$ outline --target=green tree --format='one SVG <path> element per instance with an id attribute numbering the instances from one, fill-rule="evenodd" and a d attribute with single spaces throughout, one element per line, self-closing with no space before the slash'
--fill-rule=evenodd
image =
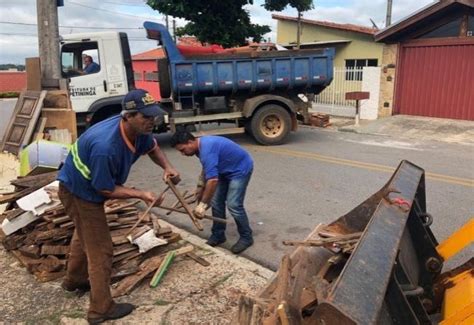
<path id="1" fill-rule="evenodd" d="M 300 46 L 301 24 L 301 20 L 302 12 L 307 11 L 314 8 L 313 0 L 265 0 L 264 8 L 270 11 L 281 11 L 285 9 L 288 5 L 296 9 L 298 13 L 297 30 L 297 48 L 301 47 Z"/>
<path id="2" fill-rule="evenodd" d="M 268 25 L 263 25 L 251 24 L 249 16 L 249 12 L 242 8 L 244 5 L 253 4 L 253 0 L 188 0 L 148 0 L 147 4 L 154 9 L 164 14 L 185 19 L 190 22 L 185 26 L 177 29 L 177 35 L 194 35 L 199 41 L 204 42 L 219 44 L 225 47 L 231 47 L 246 44 L 246 39 L 251 38 L 256 42 L 261 41 L 263 35 L 271 31 Z"/>

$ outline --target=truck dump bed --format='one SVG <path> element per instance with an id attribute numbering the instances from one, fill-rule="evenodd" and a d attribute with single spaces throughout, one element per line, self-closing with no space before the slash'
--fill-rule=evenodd
<path id="1" fill-rule="evenodd" d="M 160 40 L 167 54 L 170 68 L 170 82 L 173 93 L 181 95 L 205 93 L 210 94 L 234 93 L 271 92 L 275 90 L 289 90 L 299 93 L 313 93 L 317 94 L 331 83 L 333 76 L 333 60 L 335 52 L 333 48 L 318 50 L 297 50 L 258 52 L 252 53 L 215 54 L 184 57 L 178 50 L 165 26 L 149 22 L 145 22 L 144 26 L 147 31 L 148 38 Z"/>

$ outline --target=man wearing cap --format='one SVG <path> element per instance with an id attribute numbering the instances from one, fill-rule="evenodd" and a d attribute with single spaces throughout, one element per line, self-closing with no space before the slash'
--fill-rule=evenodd
<path id="1" fill-rule="evenodd" d="M 59 197 L 67 213 L 74 222 L 75 228 L 70 247 L 67 274 L 62 286 L 66 291 L 85 290 L 91 289 L 88 318 L 89 324 L 97 324 L 109 319 L 118 319 L 133 312 L 134 306 L 126 303 L 115 304 L 112 298 L 109 285 L 111 276 L 113 251 L 112 242 L 103 206 L 104 201 L 108 199 L 117 199 L 138 198 L 149 204 L 156 199 L 155 193 L 124 186 L 133 163 L 146 154 L 164 170 L 163 178 L 179 179 L 179 175 L 159 147 L 152 134 L 156 118 L 165 112 L 146 91 L 139 89 L 130 91 L 123 100 L 121 115 L 112 117 L 96 124 L 83 133 L 73 146 L 58 176 L 59 184 Z"/>

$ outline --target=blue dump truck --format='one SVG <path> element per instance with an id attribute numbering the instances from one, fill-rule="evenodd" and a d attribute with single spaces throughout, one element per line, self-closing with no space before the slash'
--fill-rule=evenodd
<path id="1" fill-rule="evenodd" d="M 319 93 L 332 82 L 334 49 L 270 51 L 228 54 L 214 54 L 183 56 L 179 51 L 165 25 L 145 21 L 144 25 L 149 39 L 157 40 L 163 47 L 167 57 L 158 60 L 159 81 L 163 107 L 169 112 L 164 125 L 172 131 L 183 127 L 195 131 L 199 135 L 210 134 L 229 134 L 245 132 L 252 135 L 258 143 L 265 145 L 276 145 L 285 142 L 290 132 L 297 129 L 298 122 L 309 123 L 308 109 L 315 95 Z M 234 123 L 233 127 L 216 129 L 202 128 L 203 124 L 213 123 Z"/>

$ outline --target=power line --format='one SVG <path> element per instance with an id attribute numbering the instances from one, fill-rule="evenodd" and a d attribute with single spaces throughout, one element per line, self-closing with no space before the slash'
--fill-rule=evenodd
<path id="1" fill-rule="evenodd" d="M 147 7 L 148 6 L 143 3 L 138 3 L 134 4 L 130 3 L 121 3 L 109 1 L 102 1 L 102 3 L 106 3 L 125 6 L 143 7 Z"/>
<path id="2" fill-rule="evenodd" d="M 82 29 L 98 29 L 117 30 L 140 30 L 145 29 L 142 27 L 129 28 L 111 27 L 105 27 L 77 26 L 69 26 L 61 25 L 58 27 L 63 28 Z M 37 24 L 29 23 L 10 22 L 8 21 L 0 21 L 1 24 L 23 25 L 28 26 L 37 26 Z"/>
<path id="3" fill-rule="evenodd" d="M 20 33 L 10 33 L 0 32 L 0 35 L 13 35 L 18 36 L 16 35 L 21 36 L 19 35 L 24 36 L 32 36 L 36 37 L 38 35 L 36 34 Z"/>
<path id="4" fill-rule="evenodd" d="M 158 20 L 155 18 L 148 17 L 144 17 L 133 15 L 127 14 L 115 11 L 90 6 L 77 3 L 72 1 L 68 1 L 69 4 L 73 4 L 74 5 L 83 7 L 100 11 L 102 11 L 115 14 L 118 15 L 126 16 L 136 18 L 147 19 L 154 20 Z"/>

